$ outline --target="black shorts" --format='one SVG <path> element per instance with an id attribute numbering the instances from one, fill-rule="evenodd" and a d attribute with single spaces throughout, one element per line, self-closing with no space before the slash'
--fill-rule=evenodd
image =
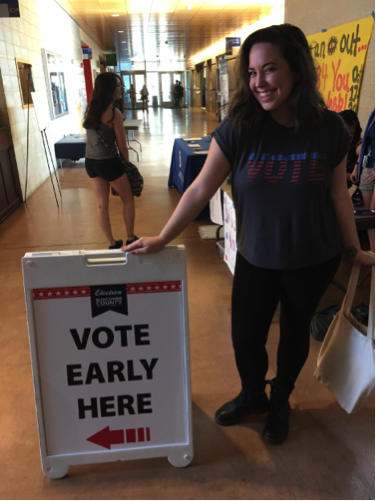
<path id="1" fill-rule="evenodd" d="M 109 182 L 114 181 L 119 178 L 126 173 L 125 167 L 119 158 L 101 159 L 103 160 L 95 159 L 85 158 L 85 168 L 87 173 L 90 178 L 94 178 L 99 177 Z"/>

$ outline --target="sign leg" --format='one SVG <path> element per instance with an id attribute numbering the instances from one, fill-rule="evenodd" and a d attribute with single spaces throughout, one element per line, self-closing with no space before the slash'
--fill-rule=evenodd
<path id="1" fill-rule="evenodd" d="M 168 460 L 172 466 L 178 467 L 180 468 L 188 466 L 191 462 L 193 458 L 193 454 L 186 453 L 188 454 L 180 453 L 176 453 L 168 456 Z"/>
<path id="2" fill-rule="evenodd" d="M 42 464 L 42 467 L 44 474 L 50 478 L 55 479 L 63 478 L 67 474 L 69 467 L 68 465 L 64 464 L 57 465 L 53 465 L 49 463 L 44 463 L 46 464 Z"/>

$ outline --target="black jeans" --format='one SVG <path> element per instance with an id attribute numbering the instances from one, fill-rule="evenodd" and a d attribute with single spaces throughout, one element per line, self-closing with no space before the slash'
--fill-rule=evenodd
<path id="1" fill-rule="evenodd" d="M 289 393 L 293 390 L 295 382 L 308 356 L 310 337 L 309 331 L 311 319 L 323 294 L 334 277 L 341 261 L 341 254 L 323 263 L 303 268 L 287 270 L 276 270 L 259 268 L 249 263 L 238 252 L 236 262 L 232 298 L 232 337 L 236 361 L 243 388 L 254 392 L 263 391 L 265 387 L 265 378 L 268 368 L 268 355 L 265 347 L 271 322 L 279 301 L 281 305 L 280 324 L 280 337 L 277 355 L 277 371 L 276 386 Z"/>

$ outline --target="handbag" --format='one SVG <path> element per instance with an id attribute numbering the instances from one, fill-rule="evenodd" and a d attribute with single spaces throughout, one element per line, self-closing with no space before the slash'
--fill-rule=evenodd
<path id="1" fill-rule="evenodd" d="M 364 202 L 361 190 L 360 190 L 358 186 L 352 195 L 351 198 L 354 207 L 364 206 Z"/>
<path id="2" fill-rule="evenodd" d="M 364 405 L 375 385 L 375 360 L 374 337 L 375 304 L 374 277 L 374 266 L 372 270 L 371 290 L 369 310 L 368 327 L 357 321 L 350 310 L 354 297 L 361 266 L 355 263 L 352 270 L 347 291 L 340 310 L 335 317 L 328 330 L 318 356 L 317 367 L 314 374 L 315 378 L 326 386 L 336 397 L 340 405 L 349 413 L 360 410 Z"/>
<path id="3" fill-rule="evenodd" d="M 96 133 L 99 140 L 106 146 L 109 151 L 116 156 L 123 165 L 130 183 L 133 195 L 140 198 L 144 185 L 144 181 L 142 176 L 138 168 L 134 164 L 127 160 L 121 157 L 117 149 L 113 144 L 109 144 L 101 135 L 97 129 Z M 116 190 L 111 190 L 113 195 L 118 195 Z"/>

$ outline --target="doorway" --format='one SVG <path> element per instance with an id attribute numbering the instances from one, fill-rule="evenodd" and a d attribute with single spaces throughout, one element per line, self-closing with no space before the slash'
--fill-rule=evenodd
<path id="1" fill-rule="evenodd" d="M 149 106 L 151 103 L 153 107 L 158 107 L 160 104 L 160 81 L 158 72 L 148 72 L 147 75 L 147 83 L 149 94 Z"/>
<path id="2" fill-rule="evenodd" d="M 161 106 L 167 108 L 171 108 L 175 107 L 175 97 L 174 86 L 177 79 L 184 87 L 184 72 L 160 72 L 160 85 L 161 91 L 160 100 Z"/>
<path id="3" fill-rule="evenodd" d="M 140 98 L 141 96 L 141 91 L 145 82 L 147 84 L 145 71 L 121 71 L 121 76 L 124 87 L 124 91 L 125 109 L 131 109 L 132 107 L 130 97 L 128 91 L 133 83 L 136 93 L 136 108 L 141 108 L 142 106 Z"/>
<path id="4" fill-rule="evenodd" d="M 171 108 L 173 107 L 173 94 L 172 73 L 166 73 L 160 72 L 160 79 L 161 85 L 160 83 L 161 92 L 160 101 L 162 107 Z"/>

